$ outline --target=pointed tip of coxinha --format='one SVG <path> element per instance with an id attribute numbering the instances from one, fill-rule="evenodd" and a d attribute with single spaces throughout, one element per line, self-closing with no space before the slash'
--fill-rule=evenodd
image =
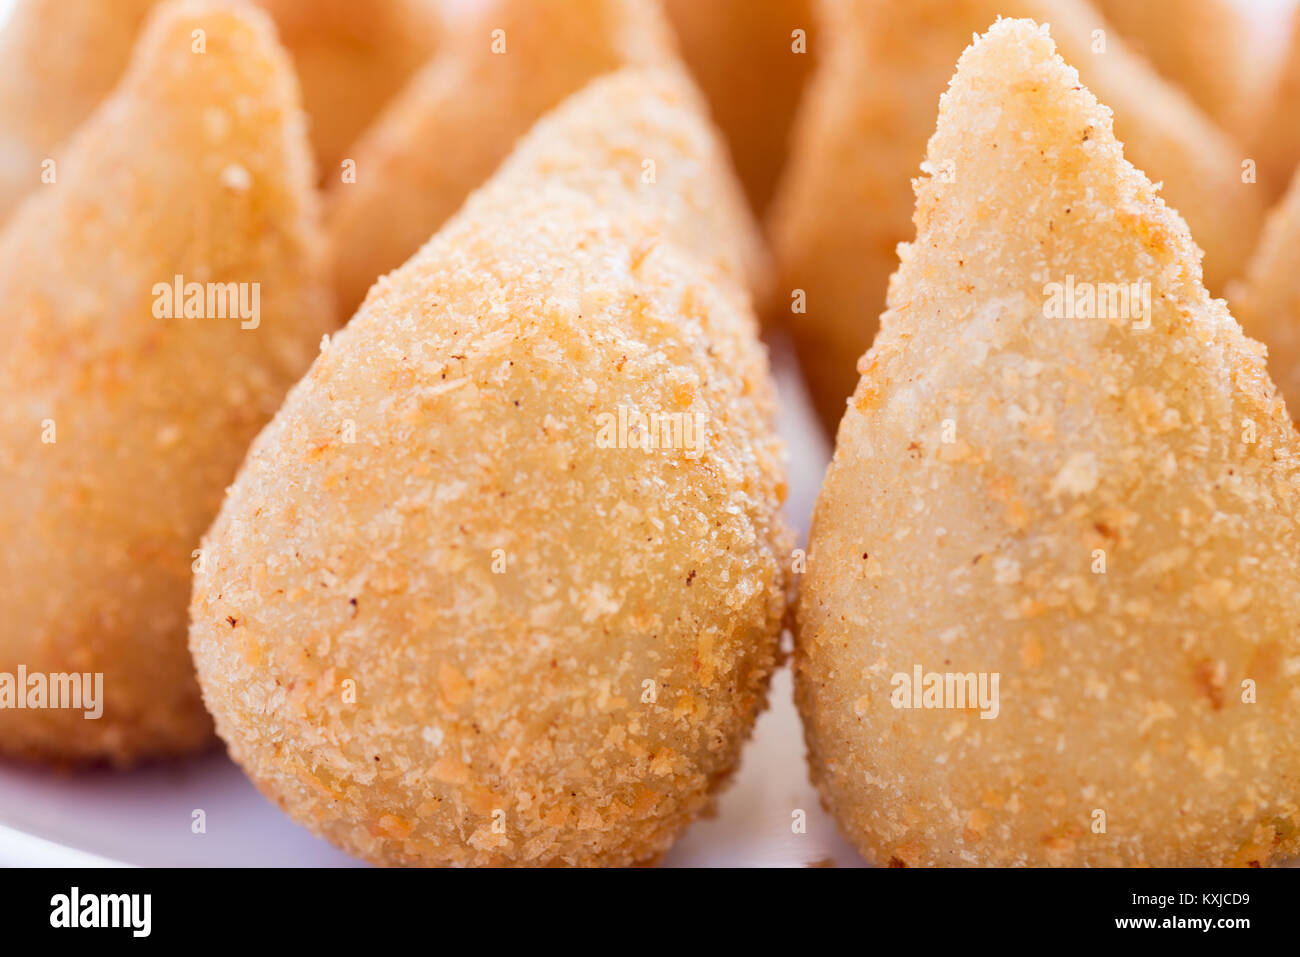
<path id="1" fill-rule="evenodd" d="M 267 192 L 282 191 L 281 199 L 311 213 L 313 234 L 300 237 L 316 245 L 324 241 L 315 234 L 320 201 L 311 186 L 317 178 L 300 85 L 288 51 L 282 46 L 273 19 L 264 9 L 235 0 L 174 0 L 159 7 L 147 22 L 119 93 L 183 128 L 181 141 L 172 146 L 172 155 L 182 155 L 204 173 L 216 173 L 227 193 L 238 192 L 240 176 L 228 173 L 225 165 L 232 153 L 240 153 L 241 163 L 252 174 L 253 198 L 268 199 Z"/>
<path id="2" fill-rule="evenodd" d="M 1181 281 L 1200 283 L 1200 253 L 1180 215 L 1167 206 L 1147 177 L 1124 158 L 1123 147 L 1113 133 L 1112 114 L 1081 82 L 1077 71 L 1058 55 L 1048 27 L 1023 19 L 1000 19 L 962 54 L 954 77 L 941 100 L 937 130 L 929 142 L 927 161 L 930 178 L 918 181 L 916 224 L 920 232 L 955 229 L 954 240 L 995 225 L 1005 248 L 1044 246 L 1074 240 L 1078 250 L 1096 260 L 1098 251 L 1087 253 L 1088 241 L 1104 230 L 1111 251 L 1124 253 L 1116 269 L 1140 266 L 1147 272 L 1177 264 Z M 1002 252 L 991 243 L 983 247 L 996 255 Z"/>
<path id="3" fill-rule="evenodd" d="M 174 0 L 159 5 L 146 19 L 121 88 L 145 92 L 153 89 L 157 95 L 177 103 L 176 92 L 163 84 L 177 81 L 187 89 L 200 89 L 199 82 L 211 79 L 206 74 L 227 73 L 228 81 L 213 88 L 219 91 L 240 85 L 252 76 L 279 84 L 289 62 L 270 16 L 261 8 L 229 0 Z"/>
<path id="4" fill-rule="evenodd" d="M 1221 300 L 1212 299 L 1202 284 L 1201 252 L 1180 215 L 1164 203 L 1156 186 L 1127 160 L 1112 128 L 1112 113 L 1080 82 L 1077 72 L 1058 55 L 1048 27 L 1023 19 L 1000 19 L 962 54 L 953 80 L 941 100 L 937 130 L 930 140 L 924 178 L 916 180 L 916 241 L 901 247 L 902 264 L 892 279 L 880 340 L 858 363 L 863 375 L 854 404 L 860 411 L 880 395 L 881 385 L 871 374 L 900 340 L 938 328 L 940 337 L 985 341 L 974 346 L 979 352 L 1009 344 L 1029 356 L 1083 368 L 1103 354 L 1148 368 L 1148 374 L 1165 379 L 1173 368 L 1197 367 L 1214 381 L 1226 376 L 1256 400 L 1255 415 L 1275 420 L 1280 402 L 1264 368 L 1261 346 L 1243 336 Z M 1132 329 L 1132 335 L 1102 337 L 1106 329 Z"/>
<path id="5" fill-rule="evenodd" d="M 174 0 L 161 4 L 147 17 L 118 86 L 72 137 L 63 153 L 70 157 L 99 152 L 147 157 L 151 139 L 165 139 L 166 149 L 156 150 L 156 165 L 191 171 L 225 161 L 238 149 L 273 179 L 297 182 L 303 164 L 312 162 L 309 154 L 299 143 L 305 124 L 295 72 L 269 16 L 259 8 L 231 0 Z M 280 135 L 269 139 L 268 129 Z"/>
<path id="6" fill-rule="evenodd" d="M 557 210 L 568 206 L 649 251 L 662 239 L 686 251 L 696 263 L 748 300 L 765 255 L 758 230 L 713 129 L 697 119 L 708 114 L 702 97 L 681 66 L 667 65 L 626 67 L 595 80 L 540 119 L 488 182 L 471 194 L 459 212 L 405 264 L 376 281 L 358 315 L 402 308 L 421 298 L 417 290 L 435 264 L 446 262 L 449 235 L 475 234 L 482 219 L 526 221 L 525 212 L 534 207 L 524 197 L 540 194 Z M 573 230 L 573 223 L 555 223 L 540 231 Z"/>
<path id="7" fill-rule="evenodd" d="M 11 252 L 0 265 L 0 281 L 23 277 L 39 246 L 71 269 L 77 256 L 89 257 L 95 274 L 119 271 L 133 279 L 103 284 L 121 294 L 147 298 L 153 281 L 168 279 L 176 265 L 217 274 L 245 271 L 288 259 L 320 260 L 323 248 L 311 156 L 295 74 L 268 15 L 253 6 L 221 0 L 177 0 L 160 6 L 147 20 L 121 83 L 71 139 L 58 165 L 55 180 L 35 191 L 7 224 L 2 239 Z M 268 275 L 237 277 L 264 281 Z"/>

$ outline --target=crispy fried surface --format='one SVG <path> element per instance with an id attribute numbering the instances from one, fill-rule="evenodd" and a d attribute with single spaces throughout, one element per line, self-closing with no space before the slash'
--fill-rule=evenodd
<path id="1" fill-rule="evenodd" d="M 410 81 L 350 152 L 356 163 L 356 182 L 342 182 L 337 169 L 329 174 L 330 191 L 327 209 L 333 275 L 340 306 L 350 313 L 378 277 L 402 264 L 458 209 L 468 194 L 486 180 L 537 118 L 595 77 L 623 66 L 662 63 L 672 58 L 673 40 L 657 4 L 636 0 L 498 0 L 478 15 L 450 30 L 436 57 Z"/>
<path id="2" fill-rule="evenodd" d="M 794 114 L 815 57 L 812 0 L 667 0 L 666 7 L 687 63 L 708 98 L 712 116 L 726 136 L 735 166 L 754 210 L 761 213 L 769 203 L 787 155 L 787 141 Z M 795 53 L 793 32 L 803 30 L 807 52 Z"/>
<path id="3" fill-rule="evenodd" d="M 0 539 L 0 670 L 104 672 L 105 713 L 97 722 L 76 711 L 0 710 L 0 752 L 36 757 L 117 762 L 192 750 L 212 740 L 184 640 L 192 555 L 250 441 L 306 366 L 333 317 L 320 276 L 319 236 L 308 149 L 292 71 L 264 14 L 213 3 L 185 2 L 162 8 L 150 21 L 122 85 L 80 131 L 60 164 L 59 178 L 22 206 L 0 237 L 0 325 L 6 345 L 0 352 Z M 261 327 L 243 331 L 239 319 L 155 318 L 153 287 L 179 274 L 192 281 L 261 282 Z M 206 54 L 191 53 L 192 31 L 206 31 Z"/>
<path id="4" fill-rule="evenodd" d="M 918 174 L 939 96 L 963 47 L 999 15 L 1024 15 L 1049 24 L 1068 61 L 1077 66 L 1086 84 L 1115 111 L 1116 130 L 1134 164 L 1164 184 L 1163 195 L 1187 220 L 1204 250 L 1207 284 L 1216 292 L 1241 271 L 1264 215 L 1256 185 L 1241 183 L 1241 152 L 1195 108 L 1191 101 L 1124 48 L 1116 30 L 1107 30 L 1106 52 L 1093 53 L 1093 31 L 1106 25 L 1090 7 L 1075 0 L 913 0 L 823 0 L 822 59 L 796 123 L 790 162 L 772 212 L 771 235 L 779 273 L 775 306 L 789 325 L 819 413 L 828 431 L 838 423 L 856 380 L 854 364 L 873 340 L 889 277 L 897 266 L 896 245 L 913 237 L 907 183 Z M 791 315 L 791 290 L 806 291 L 807 314 Z"/>
<path id="5" fill-rule="evenodd" d="M 304 107 L 310 118 L 310 136 L 321 174 L 332 181 L 338 174 L 340 162 L 365 127 L 435 50 L 442 28 L 435 0 L 256 0 L 274 18 L 282 41 L 291 54 L 301 84 Z"/>
<path id="6" fill-rule="evenodd" d="M 778 510 L 784 493 L 780 445 L 772 429 L 772 388 L 738 263 L 751 222 L 690 83 L 677 71 L 626 71 L 597 82 L 538 124 L 502 169 L 414 259 L 379 283 L 355 318 L 329 345 L 256 443 L 206 541 L 214 562 L 195 579 L 191 643 L 207 703 L 231 752 L 262 789 L 298 820 L 357 855 L 384 864 L 626 864 L 653 858 L 671 843 L 733 768 L 765 695 L 784 606 L 784 562 L 790 543 Z M 705 415 L 707 440 L 702 453 L 597 447 L 598 416 L 620 407 Z M 644 181 L 646 159 L 656 162 L 655 182 Z"/>
<path id="7" fill-rule="evenodd" d="M 867 356 L 817 508 L 797 618 L 796 681 L 815 780 L 842 829 L 872 861 L 908 864 L 1204 865 L 1266 863 L 1300 851 L 1296 783 L 1300 768 L 1300 603 L 1294 587 L 1299 550 L 1297 436 L 1265 370 L 1261 349 L 1203 289 L 1191 234 L 1143 175 L 1125 161 L 1109 116 L 1033 22 L 1003 20 L 963 55 L 928 149 L 932 168 L 954 160 L 957 176 L 917 181 L 917 240 L 905 248 L 879 338 Z M 988 721 L 972 710 L 901 710 L 891 706 L 892 677 L 920 665 L 929 672 L 1000 673 L 1000 712 Z M 1150 329 L 1122 320 L 1047 318 L 1045 283 L 1151 281 Z M 1242 701 L 1246 680 L 1256 683 L 1257 704 Z"/>
<path id="8" fill-rule="evenodd" d="M 41 185 L 42 163 L 47 159 L 61 160 L 59 148 L 111 90 L 126 66 L 139 26 L 156 0 L 19 0 L 0 34 L 0 223 L 6 218 L 24 197 Z"/>

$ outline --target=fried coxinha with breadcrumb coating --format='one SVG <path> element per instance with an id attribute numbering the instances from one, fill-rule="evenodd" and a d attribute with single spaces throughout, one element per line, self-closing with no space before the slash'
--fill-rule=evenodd
<path id="1" fill-rule="evenodd" d="M 814 779 L 844 833 L 874 862 L 901 865 L 1256 865 L 1292 857 L 1300 847 L 1300 441 L 1265 369 L 1263 351 L 1203 288 L 1196 247 L 1186 225 L 1124 156 L 1107 111 L 1059 56 L 1046 29 L 1025 20 L 1004 20 L 966 51 L 941 105 L 929 166 L 958 173 L 917 180 L 916 241 L 904 247 L 878 340 L 861 362 L 862 377 L 840 428 L 836 452 L 818 502 L 797 614 L 796 685 Z"/>
<path id="2" fill-rule="evenodd" d="M 791 157 L 771 212 L 771 234 L 779 275 L 775 304 L 786 319 L 819 414 L 829 434 L 834 431 L 856 382 L 855 365 L 876 333 L 899 243 L 913 238 L 909 182 L 919 174 L 938 99 L 951 75 L 952 65 L 973 36 L 1000 15 L 1025 16 L 1050 25 L 1054 38 L 1084 80 L 1114 112 L 1116 129 L 1131 161 L 1163 186 L 1162 196 L 1185 217 L 1204 252 L 1207 284 L 1217 294 L 1242 270 L 1263 220 L 1264 204 L 1256 184 L 1242 181 L 1242 151 L 1200 111 L 1190 99 L 1127 49 L 1119 36 L 1085 0 L 823 0 L 819 65 L 796 118 Z M 959 175 L 961 170 L 945 169 L 939 175 Z"/>
<path id="3" fill-rule="evenodd" d="M 626 70 L 596 82 L 539 123 L 498 173 L 411 261 L 379 282 L 349 325 L 333 339 L 254 446 L 205 542 L 206 568 L 195 576 L 190 640 L 205 698 L 232 755 L 264 792 L 300 822 L 370 862 L 399 865 L 623 865 L 653 859 L 671 844 L 733 770 L 766 693 L 784 608 L 790 541 L 779 511 L 785 493 L 781 445 L 773 430 L 773 388 L 743 279 L 754 228 L 695 90 L 679 69 Z"/>
<path id="4" fill-rule="evenodd" d="M 159 0 L 20 0 L 0 34 L 0 221 L 36 187 L 48 184 L 70 136 L 112 90 L 126 66 L 141 23 Z M 300 80 L 319 171 L 334 177 L 346 148 L 419 66 L 432 55 L 442 31 L 439 0 L 255 0 L 273 16 L 281 40 L 290 52 Z"/>
<path id="5" fill-rule="evenodd" d="M 267 17 L 252 7 L 189 0 L 159 8 L 147 25 L 121 86 L 77 134 L 60 163 L 59 178 L 22 205 L 0 237 L 0 558 L 0 672 L 10 675 L 102 674 L 102 717 L 88 720 L 78 708 L 17 709 L 11 700 L 0 712 L 0 754 L 124 764 L 143 757 L 177 754 L 215 743 L 185 643 L 193 555 L 251 441 L 307 367 L 334 319 L 323 275 L 310 155 L 292 70 Z M 170 296 L 177 283 L 204 288 L 197 298 Z M 193 49 L 194 31 L 204 31 L 205 53 Z M 225 313 L 206 311 L 217 290 Z M 203 317 L 186 314 L 189 302 L 203 303 Z"/>

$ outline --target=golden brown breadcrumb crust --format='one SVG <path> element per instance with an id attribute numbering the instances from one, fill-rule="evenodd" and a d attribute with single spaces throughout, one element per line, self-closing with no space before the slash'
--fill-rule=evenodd
<path id="1" fill-rule="evenodd" d="M 679 70 L 631 71 L 599 80 L 538 124 L 494 178 L 410 262 L 378 283 L 355 318 L 328 346 L 256 443 L 204 545 L 210 565 L 195 578 L 191 643 L 207 703 L 232 754 L 262 790 L 299 821 L 370 862 L 405 865 L 620 865 L 652 859 L 671 844 L 732 770 L 765 696 L 783 614 L 789 541 L 780 513 L 784 484 L 781 446 L 772 428 L 773 390 L 744 284 L 743 252 L 755 230 L 696 93 Z M 707 438 L 697 449 L 610 448 L 599 443 L 600 416 L 620 409 L 702 416 Z"/>
<path id="2" fill-rule="evenodd" d="M 1202 287 L 1196 247 L 1184 223 L 1124 156 L 1106 111 L 1059 56 L 1045 29 L 1021 20 L 999 22 L 962 56 L 929 145 L 929 169 L 955 162 L 956 176 L 917 180 L 916 240 L 904 248 L 879 338 L 866 356 L 817 508 L 797 617 L 795 674 L 814 778 L 844 833 L 874 862 L 909 865 L 1218 865 L 1269 863 L 1300 851 L 1300 600 L 1295 587 L 1300 541 L 1300 459 L 1295 430 L 1264 368 L 1262 349 Z M 988 720 L 977 710 L 895 708 L 893 678 L 920 665 L 926 672 L 1000 675 L 1000 709 Z M 1046 306 L 1049 283 L 1150 282 L 1149 328 L 1138 317 L 1056 318 Z"/>
<path id="3" fill-rule="evenodd" d="M 874 338 L 889 279 L 897 265 L 896 244 L 913 238 L 909 181 L 918 175 L 940 95 L 963 48 L 1000 15 L 1025 16 L 1050 25 L 1053 37 L 1087 84 L 1114 112 L 1116 129 L 1131 161 L 1163 185 L 1163 197 L 1184 216 L 1205 253 L 1206 284 L 1217 293 L 1242 270 L 1262 222 L 1263 204 L 1257 185 L 1242 182 L 1242 150 L 1200 113 L 1193 102 L 1126 49 L 1120 37 L 1088 4 L 1073 0 L 823 0 L 820 60 L 792 134 L 792 155 L 772 209 L 770 230 L 778 272 L 774 308 L 790 329 L 818 412 L 828 431 L 834 431 L 856 382 L 855 364 Z M 793 290 L 805 293 L 804 313 L 792 313 Z M 1096 30 L 1104 30 L 1105 48 L 1098 53 Z"/>
<path id="4" fill-rule="evenodd" d="M 80 710 L 0 710 L 0 752 L 54 760 L 107 760 L 115 763 L 194 750 L 212 741 L 212 725 L 201 703 L 185 641 L 192 556 L 251 440 L 307 365 L 333 318 L 321 273 L 320 239 L 310 157 L 293 72 L 264 13 L 234 4 L 184 2 L 164 6 L 151 19 L 121 86 L 79 132 L 60 163 L 58 178 L 21 207 L 0 237 L 0 390 L 0 648 L 1 672 L 103 672 L 104 713 L 88 721 Z M 244 330 L 240 319 L 158 318 L 154 286 L 184 281 L 260 283 L 260 325 Z M 204 31 L 206 53 L 193 51 L 195 30 Z"/>

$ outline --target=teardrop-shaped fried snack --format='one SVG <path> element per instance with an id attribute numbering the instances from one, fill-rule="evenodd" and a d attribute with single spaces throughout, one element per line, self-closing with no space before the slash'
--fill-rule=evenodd
<path id="1" fill-rule="evenodd" d="M 753 209 L 761 213 L 769 203 L 785 161 L 790 127 L 815 55 L 812 0 L 667 0 L 667 11 L 682 48 L 683 57 L 707 96 L 714 120 L 726 136 L 735 166 Z"/>
<path id="2" fill-rule="evenodd" d="M 0 701 L 3 675 L 46 676 L 46 707 L 0 709 L 0 752 L 13 756 L 120 763 L 195 750 L 213 740 L 185 642 L 193 554 L 250 442 L 315 353 L 333 318 L 324 281 L 310 156 L 294 76 L 268 17 L 251 7 L 185 0 L 159 9 L 146 26 L 122 84 L 72 139 L 56 180 L 19 208 L 0 242 L 0 524 Z M 98 698 L 99 718 L 86 718 L 87 708 L 51 708 L 58 674 L 84 676 L 81 696 Z M 58 700 L 72 700 L 68 684 Z"/>
<path id="3" fill-rule="evenodd" d="M 1106 110 L 1058 55 L 1045 28 L 1019 20 L 999 22 L 962 55 L 928 150 L 932 170 L 954 162 L 958 175 L 917 180 L 916 241 L 904 247 L 879 336 L 867 355 L 817 507 L 796 626 L 796 688 L 816 784 L 844 833 L 870 860 L 908 865 L 1217 865 L 1270 863 L 1300 851 L 1300 670 L 1300 442 L 1254 343 L 1201 284 L 1197 250 L 1186 226 L 1142 173 L 1126 161 Z"/>
<path id="4" fill-rule="evenodd" d="M 155 0 L 18 0 L 10 17 L 0 31 L 0 222 L 4 221 L 23 198 L 37 188 L 52 172 L 42 164 L 54 160 L 53 175 L 58 178 L 58 149 L 112 90 L 125 68 L 139 27 Z"/>
<path id="5" fill-rule="evenodd" d="M 1255 241 L 1263 211 L 1257 185 L 1242 183 L 1242 153 L 1182 94 L 1124 48 L 1119 37 L 1086 3 L 1068 0 L 825 0 L 821 58 L 795 128 L 792 157 L 773 208 L 772 237 L 779 275 L 774 306 L 786 317 L 819 413 L 827 429 L 834 430 L 855 383 L 854 364 L 873 340 L 899 243 L 912 237 L 908 183 L 918 173 L 939 97 L 964 46 L 999 15 L 1023 15 L 1048 24 L 1069 63 L 1076 64 L 1085 83 L 1114 110 L 1116 131 L 1135 165 L 1163 183 L 1162 196 L 1185 217 L 1204 250 L 1206 283 L 1216 292 L 1239 273 Z M 961 169 L 946 169 L 936 175 L 961 177 Z"/>
<path id="6" fill-rule="evenodd" d="M 623 66 L 665 62 L 672 57 L 672 34 L 657 5 L 641 0 L 497 0 L 484 11 L 451 28 L 436 57 L 416 75 L 351 150 L 356 176 L 345 179 L 338 170 L 326 174 L 330 189 L 327 210 L 331 263 L 339 305 L 346 312 L 355 309 L 377 277 L 402 264 L 456 211 L 470 192 L 486 180 L 538 117 L 595 77 Z"/>
<path id="7" fill-rule="evenodd" d="M 1243 131 L 1251 110 L 1249 100 L 1254 92 L 1255 71 L 1249 25 L 1238 3 L 1230 0 L 1097 0 L 1097 7 L 1137 53 L 1147 58 L 1160 74 L 1184 89 L 1208 116 L 1226 131 Z"/>
<path id="8" fill-rule="evenodd" d="M 232 754 L 264 792 L 305 825 L 367 860 L 389 864 L 627 864 L 654 858 L 672 842 L 730 773 L 764 699 L 782 618 L 789 542 L 779 511 L 784 489 L 769 373 L 738 267 L 752 222 L 698 97 L 681 70 L 627 70 L 595 82 L 538 124 L 496 175 L 410 262 L 379 282 L 350 324 L 335 337 L 256 443 L 205 542 L 213 561 L 195 579 L 191 641 L 206 701 Z"/>
<path id="9" fill-rule="evenodd" d="M 367 125 L 408 80 L 434 53 L 443 26 L 434 0 L 257 0 L 274 18 L 283 44 L 289 50 L 300 81 L 304 106 L 310 118 L 310 135 L 321 175 L 335 180 L 346 152 Z"/>

